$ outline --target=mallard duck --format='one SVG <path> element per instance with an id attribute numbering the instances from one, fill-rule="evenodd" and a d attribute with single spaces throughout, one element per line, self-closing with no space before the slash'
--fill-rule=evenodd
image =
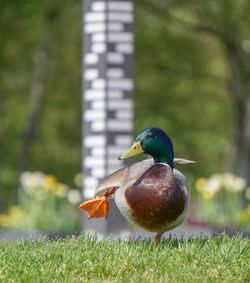
<path id="1" fill-rule="evenodd" d="M 189 189 L 186 178 L 181 172 L 174 168 L 174 162 L 181 164 L 193 163 L 193 161 L 179 158 L 174 158 L 174 153 L 172 141 L 169 137 L 161 128 L 151 127 L 143 130 L 137 137 L 131 148 L 122 154 L 119 159 L 123 160 L 144 153 L 153 157 L 125 167 L 118 170 L 104 179 L 96 189 L 95 194 L 96 198 L 85 202 L 79 207 L 88 212 L 88 219 L 95 218 L 108 217 L 109 209 L 109 199 L 114 197 L 115 203 L 121 212 L 129 222 L 136 226 L 155 233 L 154 242 L 154 246 L 158 245 L 164 232 L 172 229 L 180 225 L 183 221 L 186 214 L 189 201 Z"/>

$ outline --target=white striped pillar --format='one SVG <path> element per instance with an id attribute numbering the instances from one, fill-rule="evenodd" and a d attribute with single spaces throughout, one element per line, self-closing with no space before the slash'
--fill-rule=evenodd
<path id="1" fill-rule="evenodd" d="M 133 34 L 133 0 L 84 0 L 84 17 L 83 28 L 84 32 L 83 81 L 83 100 L 84 104 L 83 127 L 83 159 L 84 187 L 83 192 L 85 201 L 93 197 L 95 189 L 100 181 L 106 176 L 124 165 L 123 161 L 118 160 L 119 155 L 130 146 L 132 142 L 133 120 L 133 92 L 134 88 L 133 73 L 133 55 L 134 51 Z M 84 227 L 86 231 L 93 230 L 104 232 L 113 232 L 118 228 L 124 227 L 126 222 L 115 207 L 112 205 L 108 220 L 101 219 L 88 221 L 84 217 Z"/>

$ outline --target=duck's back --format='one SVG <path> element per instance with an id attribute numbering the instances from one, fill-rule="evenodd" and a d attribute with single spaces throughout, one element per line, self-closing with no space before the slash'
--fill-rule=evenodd
<path id="1" fill-rule="evenodd" d="M 165 231 L 178 225 L 174 225 L 175 221 L 184 213 L 187 199 L 183 189 L 173 173 L 172 169 L 164 164 L 156 164 L 151 167 L 131 185 L 123 192 L 131 213 L 130 218 L 134 224 L 150 231 Z"/>

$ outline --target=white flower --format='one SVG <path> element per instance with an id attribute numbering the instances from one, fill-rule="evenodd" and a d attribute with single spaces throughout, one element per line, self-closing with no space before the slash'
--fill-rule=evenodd
<path id="1" fill-rule="evenodd" d="M 246 184 L 246 180 L 240 177 L 236 177 L 234 181 L 234 190 L 238 192 L 243 191 L 246 186 L 247 182 Z"/>
<path id="2" fill-rule="evenodd" d="M 231 192 L 238 192 L 243 191 L 246 186 L 246 182 L 244 178 L 239 177 L 229 173 L 223 175 L 223 185 L 225 189 Z"/>
<path id="3" fill-rule="evenodd" d="M 40 172 L 30 172 L 26 171 L 28 172 L 22 172 L 20 176 L 20 181 L 21 185 L 27 193 L 30 193 L 34 191 L 37 187 L 41 187 L 43 186 L 44 174 Z"/>
<path id="4" fill-rule="evenodd" d="M 250 39 L 245 39 L 243 40 L 241 46 L 242 44 L 242 48 L 245 52 L 250 53 Z"/>
<path id="5" fill-rule="evenodd" d="M 207 188 L 206 188 L 209 192 L 214 194 L 220 190 L 221 184 L 221 180 L 220 175 L 213 175 L 208 179 L 207 184 Z"/>
<path id="6" fill-rule="evenodd" d="M 20 175 L 20 180 L 19 178 L 21 185 L 25 187 L 28 182 L 28 180 L 31 174 L 31 172 L 29 172 L 25 171 L 27 172 L 22 172 Z"/>
<path id="7" fill-rule="evenodd" d="M 221 174 L 221 184 L 224 189 L 228 189 L 231 185 L 233 181 L 234 176 L 230 173 L 223 173 L 225 174 Z"/>
<path id="8" fill-rule="evenodd" d="M 81 194 L 79 190 L 75 189 L 71 189 L 68 194 L 68 201 L 72 204 L 76 204 L 80 203 L 81 199 Z"/>

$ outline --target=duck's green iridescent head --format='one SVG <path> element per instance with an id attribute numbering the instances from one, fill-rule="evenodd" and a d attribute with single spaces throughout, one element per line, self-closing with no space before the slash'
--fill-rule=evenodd
<path id="1" fill-rule="evenodd" d="M 142 153 L 150 155 L 154 158 L 155 163 L 164 163 L 168 164 L 173 169 L 173 162 L 174 156 L 173 145 L 171 140 L 168 136 L 162 129 L 154 127 L 150 127 L 143 130 L 137 137 L 134 143 L 131 148 L 120 156 L 120 159 L 126 159 Z"/>

